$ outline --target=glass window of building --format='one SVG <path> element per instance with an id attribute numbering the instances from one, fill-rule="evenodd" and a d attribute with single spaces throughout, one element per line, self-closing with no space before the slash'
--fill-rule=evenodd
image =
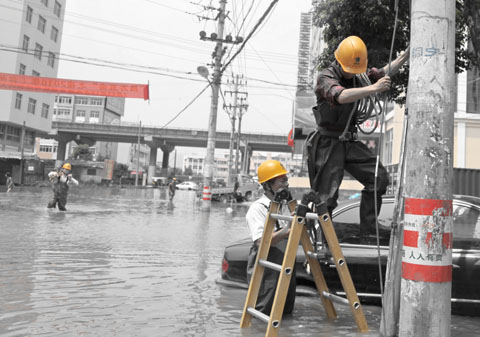
<path id="1" fill-rule="evenodd" d="M 31 98 L 29 98 L 29 101 L 27 111 L 28 113 L 35 114 L 36 104 L 37 101 L 35 99 Z"/>
<path id="2" fill-rule="evenodd" d="M 39 60 L 41 60 L 43 51 L 43 47 L 39 44 L 37 42 L 35 46 L 34 57 L 37 58 Z"/>
<path id="3" fill-rule="evenodd" d="M 22 95 L 23 94 L 17 93 L 16 92 L 15 108 L 16 109 L 21 109 Z"/>
<path id="4" fill-rule="evenodd" d="M 68 96 L 59 96 L 58 99 L 58 103 L 65 104 L 72 104 L 72 97 Z"/>
<path id="5" fill-rule="evenodd" d="M 54 14 L 58 17 L 60 18 L 61 8 L 62 7 L 60 3 L 57 1 L 55 1 L 54 8 Z"/>
<path id="6" fill-rule="evenodd" d="M 75 100 L 75 104 L 84 105 L 88 105 L 88 97 L 76 97 Z"/>
<path id="7" fill-rule="evenodd" d="M 55 64 L 55 54 L 51 52 L 48 53 L 48 58 L 47 63 L 49 66 L 53 68 Z"/>
<path id="8" fill-rule="evenodd" d="M 59 31 L 58 30 L 55 26 L 52 25 L 51 29 L 51 33 L 50 37 L 52 41 L 57 42 L 58 36 Z"/>
<path id="9" fill-rule="evenodd" d="M 89 104 L 97 106 L 102 106 L 103 104 L 103 98 L 91 98 L 90 102 L 92 102 Z"/>
<path id="10" fill-rule="evenodd" d="M 39 152 L 42 152 L 47 153 L 52 152 L 53 148 L 51 145 L 40 145 L 39 148 Z"/>
<path id="11" fill-rule="evenodd" d="M 42 104 L 41 117 L 46 118 L 48 118 L 49 105 L 44 103 Z"/>
<path id="12" fill-rule="evenodd" d="M 63 115 L 66 116 L 70 115 L 70 109 L 57 109 L 57 113 L 55 113 L 59 116 Z"/>
<path id="13" fill-rule="evenodd" d="M 46 23 L 46 19 L 41 16 L 39 16 L 38 22 L 37 29 L 43 33 L 45 32 Z"/>
<path id="14" fill-rule="evenodd" d="M 35 133 L 31 131 L 26 130 L 25 133 L 25 138 L 24 140 L 26 144 L 30 145 L 34 145 L 35 137 Z"/>
<path id="15" fill-rule="evenodd" d="M 34 76 L 39 77 L 40 75 L 40 73 L 34 70 L 32 70 L 32 76 Z"/>
<path id="16" fill-rule="evenodd" d="M 7 140 L 11 140 L 17 142 L 21 141 L 20 140 L 20 128 L 13 126 L 7 126 L 6 131 L 6 136 Z"/>
<path id="17" fill-rule="evenodd" d="M 90 123 L 99 123 L 99 115 L 100 115 L 99 111 L 91 111 L 90 114 L 90 120 L 89 118 Z"/>
<path id="18" fill-rule="evenodd" d="M 31 39 L 26 35 L 23 36 L 22 49 L 23 51 L 28 52 L 29 43 L 29 39 Z"/>
<path id="19" fill-rule="evenodd" d="M 29 6 L 27 6 L 26 17 L 26 22 L 31 23 L 33 13 L 33 9 Z"/>
<path id="20" fill-rule="evenodd" d="M 19 74 L 21 75 L 25 75 L 26 70 L 26 66 L 24 64 L 20 64 L 19 67 Z"/>

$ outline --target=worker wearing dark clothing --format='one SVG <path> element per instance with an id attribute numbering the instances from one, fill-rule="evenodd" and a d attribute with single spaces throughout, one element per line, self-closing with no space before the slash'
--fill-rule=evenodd
<path id="1" fill-rule="evenodd" d="M 169 200 L 172 201 L 175 195 L 176 183 L 176 178 L 173 178 L 171 182 L 170 182 L 168 186 Z"/>
<path id="2" fill-rule="evenodd" d="M 389 76 L 385 76 L 388 65 L 380 70 L 375 68 L 367 69 L 367 48 L 361 39 L 355 36 L 350 36 L 341 42 L 335 53 L 336 61 L 318 74 L 315 90 L 318 105 L 313 108 L 313 112 L 318 129 L 307 138 L 308 166 L 311 187 L 320 194 L 321 199 L 326 202 L 330 215 L 337 204 L 338 194 L 345 170 L 365 186 L 362 192 L 360 211 L 360 233 L 365 235 L 375 233 L 375 203 L 374 196 L 376 157 L 365 144 L 358 140 L 357 131 L 357 107 L 358 101 L 370 95 L 383 92 L 389 89 L 391 84 Z M 388 173 L 380 162 L 378 167 L 377 178 L 377 205 L 380 212 L 382 196 L 386 191 L 389 180 Z M 404 53 L 391 64 L 390 74 L 394 74 L 405 62 L 408 58 L 408 53 Z M 355 75 L 365 73 L 372 84 L 365 86 L 360 86 Z"/>
<path id="3" fill-rule="evenodd" d="M 53 196 L 50 202 L 48 203 L 47 208 L 54 208 L 58 205 L 59 211 L 66 211 L 66 207 L 69 185 L 73 183 L 73 184 L 78 185 L 78 181 L 72 177 L 71 173 L 71 166 L 69 163 L 65 163 L 60 170 L 50 172 L 48 175 L 52 183 Z"/>
<path id="4" fill-rule="evenodd" d="M 280 162 L 273 160 L 267 160 L 260 165 L 258 169 L 258 179 L 264 188 L 265 194 L 253 203 L 250 207 L 246 215 L 246 219 L 249 231 L 253 242 L 248 258 L 247 267 L 247 281 L 250 283 L 254 270 L 260 243 L 262 237 L 267 216 L 271 201 L 274 195 L 278 190 L 288 188 L 288 184 L 287 171 Z M 273 303 L 279 277 L 279 272 L 265 267 L 255 309 L 269 316 L 273 305 Z M 290 223 L 288 222 L 282 225 L 277 221 L 277 230 L 272 234 L 271 245 L 267 260 L 274 263 L 282 265 L 288 236 L 290 232 Z M 283 313 L 287 314 L 292 312 L 294 308 L 296 288 L 296 274 L 294 269 L 291 277 Z"/>

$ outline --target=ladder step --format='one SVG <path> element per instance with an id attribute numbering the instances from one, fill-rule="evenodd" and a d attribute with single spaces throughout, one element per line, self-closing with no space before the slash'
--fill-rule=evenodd
<path id="1" fill-rule="evenodd" d="M 320 259 L 331 258 L 331 256 L 326 250 L 322 252 L 322 251 L 316 253 L 311 251 L 308 251 L 307 254 L 311 258 L 319 260 Z"/>
<path id="2" fill-rule="evenodd" d="M 274 219 L 279 220 L 291 221 L 293 220 L 293 216 L 286 215 L 280 214 L 270 214 L 270 217 Z"/>
<path id="3" fill-rule="evenodd" d="M 341 304 L 349 305 L 349 303 L 348 299 L 345 298 L 340 296 L 335 295 L 325 291 L 322 291 L 322 296 L 326 298 L 327 298 L 333 302 L 335 302 Z"/>
<path id="4" fill-rule="evenodd" d="M 248 313 L 253 316 L 268 324 L 270 319 L 271 318 L 267 315 L 251 307 L 248 307 L 247 310 Z M 272 322 L 272 326 L 275 328 L 276 328 L 280 325 L 280 321 L 276 320 Z"/>
<path id="5" fill-rule="evenodd" d="M 264 267 L 281 272 L 282 268 L 282 265 L 271 262 L 260 258 L 258 263 Z M 285 267 L 285 272 L 287 275 L 291 274 L 292 270 L 292 268 L 287 267 L 286 269 Z"/>

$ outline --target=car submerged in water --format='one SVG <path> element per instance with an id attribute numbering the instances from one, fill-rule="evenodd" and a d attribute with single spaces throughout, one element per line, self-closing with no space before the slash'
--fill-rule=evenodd
<path id="1" fill-rule="evenodd" d="M 452 263 L 453 267 L 452 286 L 452 313 L 457 314 L 480 316 L 480 198 L 467 196 L 455 195 L 453 199 L 453 240 Z M 381 296 L 380 292 L 378 258 L 377 240 L 376 236 L 359 236 L 359 216 L 360 198 L 340 203 L 333 213 L 332 218 L 340 246 L 345 257 L 358 295 L 362 303 L 379 304 Z M 229 286 L 248 288 L 246 271 L 248 254 L 252 243 L 250 237 L 226 246 L 222 262 L 221 278 L 218 283 Z M 381 261 L 384 281 L 389 248 L 390 229 L 393 218 L 394 202 L 394 196 L 385 196 L 383 200 L 381 211 L 378 218 L 379 224 L 379 236 Z M 345 296 L 334 262 L 327 255 L 319 261 L 330 291 L 341 296 Z M 296 269 L 297 285 L 312 287 L 315 292 L 314 281 L 304 254 L 303 248 L 299 245 L 296 261 Z M 317 242 L 316 247 L 321 250 L 322 244 Z"/>

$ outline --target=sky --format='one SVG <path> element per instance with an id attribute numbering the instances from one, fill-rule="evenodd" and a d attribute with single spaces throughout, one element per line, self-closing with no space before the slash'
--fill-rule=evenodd
<path id="1" fill-rule="evenodd" d="M 208 87 L 186 110 L 185 108 L 208 84 L 197 72 L 197 66 L 207 66 L 211 63 L 215 42 L 199 40 L 199 32 L 203 30 L 209 35 L 217 30 L 217 21 L 212 20 L 218 12 L 207 8 L 219 8 L 219 0 L 67 0 L 61 48 L 62 58 L 59 62 L 58 78 L 114 82 L 150 84 L 150 101 L 127 98 L 123 121 L 142 121 L 142 125 L 163 126 L 169 122 L 168 127 L 207 129 L 211 98 L 211 91 Z M 248 93 L 247 102 L 249 106 L 242 119 L 242 131 L 281 134 L 288 134 L 292 121 L 292 112 L 297 74 L 300 14 L 311 9 L 311 0 L 280 0 L 246 44 L 242 52 L 225 72 L 222 79 L 222 92 L 234 90 L 229 84 L 233 76 L 240 75 L 247 84 L 239 89 Z M 228 16 L 225 26 L 225 34 L 247 37 L 273 0 L 229 0 L 226 5 Z M 229 118 L 223 108 L 224 101 L 220 97 L 217 118 L 217 130 L 228 131 L 231 127 Z M 226 45 L 228 49 L 223 60 L 229 59 L 240 45 Z M 225 104 L 234 104 L 229 93 L 225 95 Z M 78 62 L 71 62 L 66 59 L 73 59 Z M 185 109 L 176 119 L 173 118 Z"/>

